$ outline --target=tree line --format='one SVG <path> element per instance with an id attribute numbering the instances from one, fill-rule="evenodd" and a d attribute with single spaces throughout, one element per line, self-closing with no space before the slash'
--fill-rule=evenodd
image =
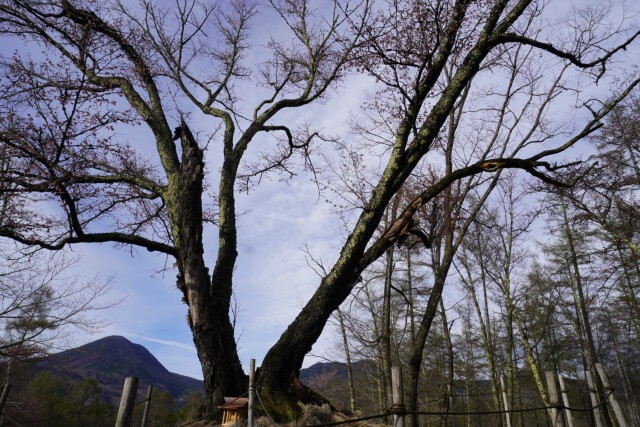
<path id="1" fill-rule="evenodd" d="M 639 100 L 637 92 L 622 105 L 617 107 L 600 134 L 592 138 L 594 166 L 587 177 L 565 190 L 506 173 L 475 214 L 462 216 L 447 209 L 446 194 L 421 211 L 421 229 L 429 230 L 430 250 L 425 251 L 419 238 L 407 245 L 393 248 L 367 271 L 354 293 L 334 316 L 336 341 L 335 355 L 351 372 L 352 360 L 367 360 L 375 366 L 359 374 L 359 385 L 349 379 L 349 398 L 344 395 L 340 404 L 354 411 L 382 412 L 390 406 L 391 365 L 401 365 L 417 391 L 408 390 L 410 407 L 447 412 L 468 412 L 546 406 L 550 403 L 544 372 L 548 370 L 566 377 L 572 404 L 575 408 L 597 406 L 607 394 L 595 365 L 601 362 L 614 382 L 616 396 L 624 402 L 627 423 L 640 423 L 638 392 L 640 368 L 638 284 L 640 280 L 639 250 L 635 244 L 638 234 L 638 187 L 640 180 L 635 159 L 640 149 L 637 131 Z M 424 344 L 418 342 L 421 315 L 429 310 L 448 241 L 459 239 L 459 247 L 449 261 L 446 290 L 438 299 L 434 328 Z M 618 425 L 606 404 L 598 410 L 574 415 L 581 425 Z M 514 425 L 545 423 L 546 414 L 512 414 Z M 478 203 L 484 187 L 480 186 L 460 202 L 460 211 L 470 212 Z M 424 359 L 417 372 L 412 369 L 417 346 Z M 415 418 L 422 425 L 440 424 L 442 418 Z M 475 425 L 482 420 L 478 417 L 457 417 L 460 422 Z M 507 416 L 485 416 L 485 421 L 504 423 Z M 328 387 L 320 376 L 311 382 L 320 389 Z"/>
<path id="2" fill-rule="evenodd" d="M 8 426 L 35 425 L 51 427 L 88 426 L 112 426 L 115 422 L 118 408 L 117 403 L 105 401 L 99 382 L 94 378 L 90 377 L 75 381 L 65 377 L 56 376 L 48 371 L 35 372 L 31 365 L 25 363 L 16 383 L 15 377 L 12 393 L 2 415 L 3 424 Z M 197 413 L 202 401 L 200 393 L 192 392 L 186 402 L 179 405 L 167 390 L 155 389 L 147 418 L 148 426 L 174 426 L 197 418 Z M 139 404 L 134 409 L 132 424 L 140 425 L 144 405 Z"/>

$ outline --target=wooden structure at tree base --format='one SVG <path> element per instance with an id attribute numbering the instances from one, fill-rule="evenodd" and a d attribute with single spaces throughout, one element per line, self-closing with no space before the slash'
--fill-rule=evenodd
<path id="1" fill-rule="evenodd" d="M 247 418 L 247 412 L 248 398 L 240 397 L 225 397 L 225 404 L 221 408 L 223 411 L 222 422 L 222 426 L 230 426 L 234 424 L 238 420 Z"/>

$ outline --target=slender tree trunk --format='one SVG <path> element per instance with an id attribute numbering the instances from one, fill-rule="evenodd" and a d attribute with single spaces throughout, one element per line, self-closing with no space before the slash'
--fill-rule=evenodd
<path id="1" fill-rule="evenodd" d="M 437 311 L 448 271 L 449 263 L 447 263 L 443 269 L 439 271 L 435 278 L 433 287 L 423 316 L 416 336 L 416 341 L 410 353 L 409 370 L 410 385 L 407 394 L 407 406 L 410 411 L 416 411 L 418 406 L 418 388 L 419 380 L 423 358 L 423 353 L 426 340 Z M 419 419 L 416 414 L 412 414 L 410 418 L 412 427 L 419 427 Z"/>
<path id="2" fill-rule="evenodd" d="M 447 381 L 444 407 L 446 412 L 453 411 L 453 400 L 454 370 L 454 357 L 452 340 L 447 319 L 444 303 L 442 297 L 440 300 L 440 310 L 442 319 L 443 333 L 445 340 L 445 344 L 447 352 Z M 455 417 L 452 417 L 452 425 L 455 427 Z M 444 424 L 447 425 L 447 416 L 444 419 Z"/>
<path id="3" fill-rule="evenodd" d="M 584 335 L 576 291 L 572 277 L 570 281 L 574 304 L 575 316 L 574 326 L 577 334 L 581 352 L 581 359 L 586 381 L 588 385 L 591 405 L 595 407 L 598 403 L 596 394 L 591 389 L 591 382 L 586 355 L 587 351 L 586 348 Z M 592 427 L 596 426 L 600 427 L 601 423 L 601 419 L 597 408 L 589 412 L 589 422 Z"/>
<path id="4" fill-rule="evenodd" d="M 513 359 L 514 339 L 513 325 L 515 312 L 515 308 L 512 300 L 509 277 L 507 272 L 504 285 L 504 293 L 505 301 L 509 301 L 506 305 L 506 316 L 505 320 L 507 345 L 506 350 L 506 360 L 507 380 L 505 384 L 507 390 L 503 390 L 508 401 L 508 405 L 510 409 L 513 409 L 513 387 L 515 375 L 514 374 Z M 513 418 L 512 414 L 505 414 L 505 417 Z"/>
<path id="5" fill-rule="evenodd" d="M 385 376 L 383 375 L 384 369 L 382 365 L 382 359 L 383 357 L 379 343 L 381 337 L 379 325 L 379 316 L 374 301 L 368 288 L 366 286 L 363 290 L 366 296 L 369 310 L 371 317 L 371 322 L 373 329 L 373 336 L 371 341 L 374 343 L 374 350 L 376 357 L 375 361 L 376 363 L 376 372 L 375 379 L 378 389 L 378 408 L 380 412 L 386 411 L 386 404 L 387 400 L 386 389 Z"/>
<path id="6" fill-rule="evenodd" d="M 464 335 L 466 344 L 465 365 L 465 408 L 466 412 L 478 412 L 477 400 L 472 395 L 470 383 L 474 385 L 474 392 L 475 394 L 476 381 L 474 365 L 474 348 L 471 333 L 471 311 L 469 306 L 464 319 Z M 466 423 L 467 427 L 471 427 L 473 423 L 471 416 L 466 416 Z"/>
<path id="7" fill-rule="evenodd" d="M 621 242 L 617 239 L 615 243 L 621 266 L 622 266 L 624 274 L 624 285 L 621 290 L 625 296 L 624 301 L 628 308 L 631 316 L 630 316 L 629 320 L 635 330 L 636 336 L 640 337 L 640 302 L 637 297 L 632 281 L 631 275 L 628 267 L 628 263 L 623 254 Z"/>
<path id="8" fill-rule="evenodd" d="M 493 401 L 495 410 L 500 410 L 502 407 L 499 394 L 500 393 L 497 380 L 497 373 L 495 363 L 495 354 L 493 350 L 493 346 L 491 340 L 491 326 L 487 327 L 478 302 L 476 291 L 472 283 L 469 289 L 471 293 L 474 304 L 481 329 L 483 348 L 489 371 L 490 381 Z M 484 296 L 486 299 L 486 286 L 484 282 L 483 283 Z M 485 316 L 488 312 L 488 304 L 484 306 L 486 307 Z M 489 322 L 488 317 L 486 322 Z M 502 420 L 501 419 L 500 424 L 501 426 Z"/>
<path id="9" fill-rule="evenodd" d="M 587 363 L 590 372 L 593 379 L 593 385 L 596 389 L 598 394 L 602 396 L 602 389 L 595 373 L 595 363 L 598 362 L 588 310 L 583 289 L 582 278 L 579 267 L 573 232 L 570 226 L 565 202 L 563 198 L 562 203 L 562 209 L 565 231 L 572 269 L 575 287 L 578 299 L 577 304 L 579 311 L 578 315 L 581 319 L 585 338 Z M 610 425 L 607 405 L 601 405 L 600 410 L 606 425 Z"/>
<path id="10" fill-rule="evenodd" d="M 352 413 L 355 413 L 356 409 L 355 391 L 351 359 L 349 346 L 345 327 L 342 312 L 338 307 L 337 311 L 345 353 L 348 382 L 350 401 L 350 408 Z"/>
<path id="11" fill-rule="evenodd" d="M 613 342 L 617 367 L 622 380 L 623 388 L 628 409 L 632 423 L 636 425 L 640 425 L 640 412 L 638 409 L 638 404 L 637 399 L 634 395 L 632 386 L 630 381 L 626 364 L 623 362 L 617 338 L 614 338 Z"/>
<path id="12" fill-rule="evenodd" d="M 485 263 L 484 254 L 481 249 L 478 254 L 480 263 L 483 298 L 484 318 L 487 323 L 486 329 L 483 322 L 481 326 L 486 332 L 486 339 L 487 347 L 484 352 L 491 358 L 491 368 L 490 370 L 494 403 L 496 410 L 498 410 L 502 408 L 499 389 L 499 373 L 497 372 L 495 356 L 496 352 L 495 343 L 493 337 L 494 335 L 491 327 L 489 307 L 486 264 Z M 482 318 L 479 306 L 476 307 L 479 318 L 482 322 Z M 474 288 L 473 293 L 477 306 L 477 299 L 475 296 L 475 290 Z M 478 233 L 477 238 L 478 243 L 480 243 L 480 236 Z M 502 425 L 502 419 L 499 417 L 499 425 Z"/>
<path id="13" fill-rule="evenodd" d="M 514 348 L 514 368 L 516 373 L 514 387 L 514 395 L 513 399 L 514 403 L 514 409 L 522 409 L 522 394 L 520 378 L 518 374 L 519 372 L 518 362 L 515 353 L 518 349 Z M 520 412 L 518 415 L 519 425 L 520 427 L 524 427 L 524 413 Z"/>
<path id="14" fill-rule="evenodd" d="M 382 363 L 384 371 L 385 381 L 387 388 L 385 392 L 389 399 L 386 403 L 386 407 L 390 407 L 392 403 L 391 398 L 392 394 L 391 387 L 392 346 L 391 337 L 392 333 L 391 320 L 391 290 L 393 273 L 394 255 L 394 250 L 392 246 L 386 253 L 386 259 L 383 298 L 382 323 L 381 334 Z"/>
<path id="15" fill-rule="evenodd" d="M 525 352 L 526 359 L 542 400 L 545 405 L 549 406 L 549 401 L 544 382 L 542 378 L 541 372 L 538 367 L 534 353 L 526 332 L 525 326 L 516 310 L 513 311 L 514 317 L 516 325 L 518 328 Z M 552 416 L 550 411 L 548 411 L 549 418 Z M 510 299 L 508 304 L 511 304 Z"/>
<path id="16" fill-rule="evenodd" d="M 414 308 L 415 304 L 413 288 L 412 264 L 411 255 L 411 251 L 409 246 L 407 246 L 407 260 L 407 295 L 409 302 L 407 312 L 409 318 L 410 336 L 410 345 L 413 345 L 415 341 L 416 330 L 415 327 L 415 315 Z"/>

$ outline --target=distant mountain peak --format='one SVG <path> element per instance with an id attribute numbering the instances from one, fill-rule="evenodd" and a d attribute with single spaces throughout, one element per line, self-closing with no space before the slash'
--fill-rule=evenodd
<path id="1" fill-rule="evenodd" d="M 116 372 L 124 373 L 124 370 L 141 373 L 146 371 L 168 373 L 169 372 L 144 346 L 134 343 L 122 336 L 115 335 L 102 338 L 75 348 L 52 355 L 48 360 L 51 365 L 62 363 L 68 368 L 94 368 L 102 371 L 106 369 Z"/>
<path id="2" fill-rule="evenodd" d="M 191 391 L 203 391 L 203 381 L 170 372 L 142 345 L 134 343 L 122 336 L 114 335 L 101 338 L 97 340 L 72 349 L 66 350 L 51 356 L 39 363 L 40 368 L 50 371 L 59 376 L 64 376 L 77 380 L 93 376 L 100 384 L 108 389 L 107 396 L 112 399 L 119 396 L 125 376 L 135 376 L 140 379 L 139 393 L 149 385 L 168 390 L 174 398 L 186 397 Z"/>

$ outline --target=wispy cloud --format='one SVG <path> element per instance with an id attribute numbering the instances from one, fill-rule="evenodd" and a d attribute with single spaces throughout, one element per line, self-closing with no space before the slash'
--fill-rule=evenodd
<path id="1" fill-rule="evenodd" d="M 148 341 L 160 344 L 179 348 L 187 350 L 191 352 L 196 353 L 195 345 L 191 345 L 180 342 L 169 340 L 161 339 L 150 337 L 145 336 L 133 333 L 122 333 L 122 335 L 129 337 L 139 338 Z"/>

